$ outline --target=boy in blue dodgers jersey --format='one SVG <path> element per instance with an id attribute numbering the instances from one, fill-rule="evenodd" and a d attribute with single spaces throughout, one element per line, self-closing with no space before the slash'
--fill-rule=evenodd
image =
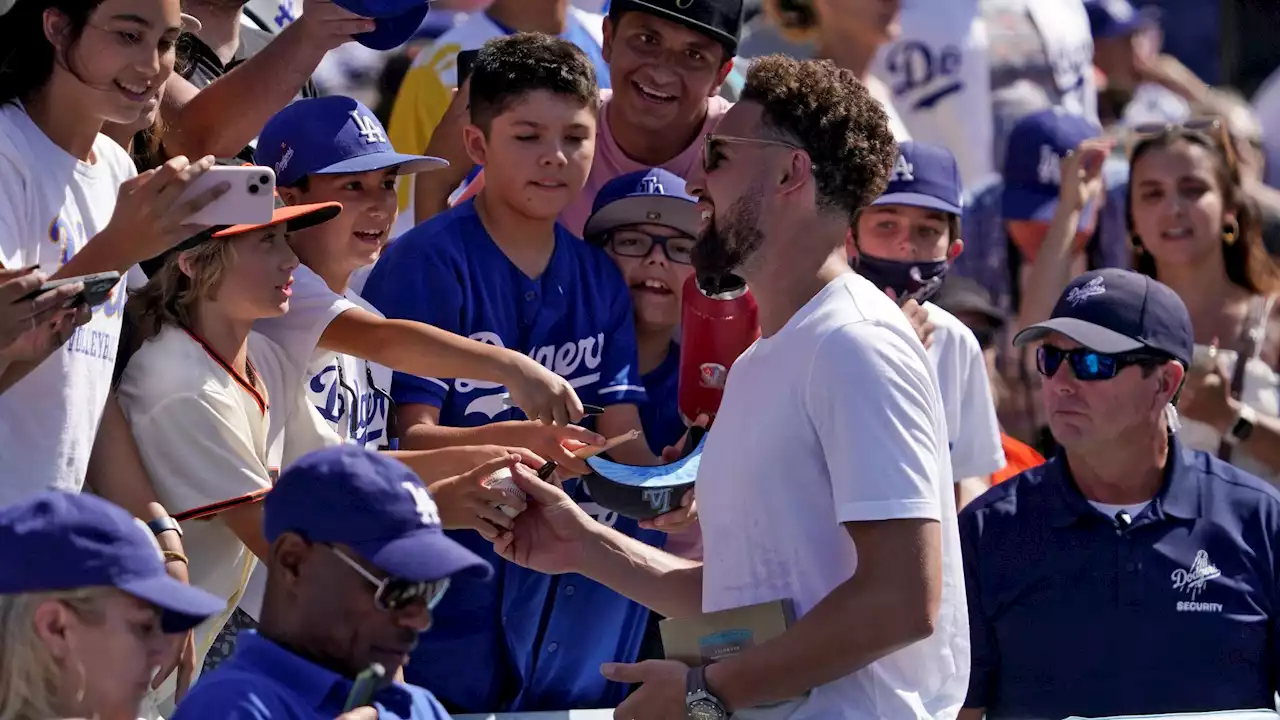
<path id="1" fill-rule="evenodd" d="M 856 271 L 885 291 L 892 291 L 895 298 L 914 298 L 927 314 L 934 331 L 927 351 L 936 371 L 947 422 L 957 508 L 988 489 L 985 478 L 1005 465 L 997 418 L 983 354 L 974 334 L 955 316 L 927 300 L 938 290 L 951 264 L 965 247 L 959 233 L 962 210 L 961 179 L 955 156 L 945 147 L 903 140 L 885 192 L 859 213 L 854 225 L 850 251 Z"/>
<path id="2" fill-rule="evenodd" d="M 385 251 L 367 281 L 365 296 L 388 317 L 408 317 L 527 354 L 567 378 L 585 402 L 606 406 L 595 428 L 608 437 L 641 427 L 636 404 L 646 398 L 638 373 L 630 298 L 620 273 L 605 253 L 578 240 L 555 221 L 583 186 L 593 157 L 598 94 L 589 60 L 570 43 L 543 35 L 519 34 L 488 41 L 475 61 L 471 80 L 471 122 L 464 137 L 472 159 L 493 171 L 481 193 L 408 232 Z M 407 679 L 433 688 L 447 706 L 467 711 L 526 710 L 611 706 L 623 697 L 625 686 L 607 683 L 598 673 L 599 662 L 618 654 L 620 640 L 642 630 L 647 616 L 600 586 L 579 577 L 552 578 L 501 562 L 484 539 L 465 532 L 454 536 L 499 566 L 497 582 L 486 586 L 460 583 L 439 608 L 440 627 L 428 637 L 407 670 Z M 396 373 L 392 391 L 405 447 L 432 447 L 462 443 L 499 443 L 526 424 L 518 411 L 505 407 L 501 387 L 468 379 L 424 379 Z M 618 446 L 613 456 L 623 462 L 652 465 L 657 460 L 642 441 Z M 651 542 L 661 542 L 662 535 L 625 522 L 624 529 Z M 563 463 L 568 473 L 585 473 L 584 462 Z M 602 521 L 614 523 L 617 515 L 591 508 Z"/>
<path id="3" fill-rule="evenodd" d="M 449 716 L 429 690 L 393 681 L 419 637 L 433 622 L 432 609 L 459 576 L 491 579 L 491 565 L 445 536 L 436 505 L 408 467 L 385 455 L 347 444 L 307 453 L 286 470 L 264 500 L 263 534 L 269 545 L 269 577 L 260 630 L 241 635 L 234 656 L 199 680 L 178 708 L 172 720 L 249 720 L 330 720 L 340 714 L 357 675 L 374 663 L 382 664 L 387 674 L 366 702 L 378 710 L 376 717 L 410 720 L 444 720 Z M 486 465 L 489 471 L 516 465 L 521 457 L 509 454 Z"/>

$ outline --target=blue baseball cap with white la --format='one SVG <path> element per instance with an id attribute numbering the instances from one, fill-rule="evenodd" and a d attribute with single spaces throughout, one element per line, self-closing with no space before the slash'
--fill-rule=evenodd
<path id="1" fill-rule="evenodd" d="M 1002 217 L 1007 220 L 1051 221 L 1057 205 L 1061 183 L 1061 161 L 1084 140 L 1099 137 L 1103 131 L 1098 125 L 1084 116 L 1069 113 L 1058 107 L 1030 114 L 1019 120 L 1010 133 L 1003 172 Z M 1081 214 L 1081 229 L 1096 217 L 1092 207 L 1087 207 Z"/>
<path id="2" fill-rule="evenodd" d="M 167 572 L 161 548 L 147 526 L 118 506 L 96 496 L 48 490 L 0 510 L 0 594 L 11 595 L 63 591 L 108 586 L 155 605 L 161 612 L 161 626 L 166 633 L 185 632 L 226 607 L 226 600 L 172 578 Z"/>
<path id="3" fill-rule="evenodd" d="M 390 50 L 400 46 L 412 38 L 423 23 L 429 12 L 431 0 L 333 0 L 338 6 L 359 16 L 375 20 L 375 30 L 354 36 L 355 40 L 366 47 L 375 50 Z"/>
<path id="4" fill-rule="evenodd" d="M 387 456 L 349 443 L 308 453 L 286 469 L 264 500 L 264 536 L 271 543 L 287 532 L 297 533 L 311 542 L 345 544 L 367 561 L 392 576 L 415 582 L 431 582 L 462 573 L 488 579 L 493 571 L 489 563 L 444 534 L 437 507 L 425 485 L 407 465 Z"/>
<path id="5" fill-rule="evenodd" d="M 274 169 L 279 187 L 291 187 L 309 175 L 349 174 L 396 168 L 399 175 L 414 174 L 447 166 L 449 162 L 440 158 L 400 153 L 394 149 L 383 126 L 371 110 L 355 99 L 341 95 L 299 100 L 283 108 L 268 121 L 259 137 L 254 157 L 256 163 Z"/>
<path id="6" fill-rule="evenodd" d="M 584 238 L 596 238 L 617 227 L 638 224 L 653 224 L 667 226 L 691 237 L 697 237 L 700 231 L 701 221 L 695 198 L 687 193 L 685 180 L 670 172 L 660 168 L 651 168 L 618 176 L 606 183 L 598 192 L 593 203 L 593 211 L 584 227 Z"/>
<path id="7" fill-rule="evenodd" d="M 1131 35 L 1157 23 L 1160 15 L 1158 7 L 1147 6 L 1139 10 L 1128 0 L 1085 0 L 1085 8 L 1089 18 L 1092 36 L 1096 40 Z"/>
<path id="8" fill-rule="evenodd" d="M 957 162 L 953 154 L 946 147 L 908 140 L 898 143 L 899 153 L 891 172 L 885 192 L 870 205 L 903 205 L 925 208 L 958 215 L 962 215 L 962 197 L 963 189 Z"/>

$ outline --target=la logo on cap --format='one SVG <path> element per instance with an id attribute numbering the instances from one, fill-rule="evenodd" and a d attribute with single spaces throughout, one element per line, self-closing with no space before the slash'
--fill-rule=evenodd
<path id="1" fill-rule="evenodd" d="M 416 482 L 407 481 L 401 484 L 410 494 L 415 505 L 415 509 L 424 525 L 441 525 L 437 508 L 426 487 Z"/>
<path id="2" fill-rule="evenodd" d="M 1048 145 L 1040 145 L 1040 159 L 1037 172 L 1040 183 L 1047 185 L 1059 185 L 1061 181 L 1061 157 Z"/>
<path id="3" fill-rule="evenodd" d="M 914 167 L 900 152 L 892 169 L 890 180 L 892 182 L 912 182 L 915 180 L 914 175 Z"/>
<path id="4" fill-rule="evenodd" d="M 382 143 L 387 143 L 388 139 L 377 121 L 372 117 L 361 115 L 358 110 L 353 110 L 349 113 L 358 130 L 359 134 L 367 144 Z"/>
<path id="5" fill-rule="evenodd" d="M 659 179 L 653 176 L 645 176 L 640 182 L 636 190 L 637 193 L 650 194 L 665 194 L 665 190 Z"/>

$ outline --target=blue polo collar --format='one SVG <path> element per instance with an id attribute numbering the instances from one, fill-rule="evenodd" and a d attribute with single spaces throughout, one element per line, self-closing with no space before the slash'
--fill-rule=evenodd
<path id="1" fill-rule="evenodd" d="M 1171 432 L 1163 486 L 1153 500 L 1151 510 L 1153 518 L 1163 520 L 1169 517 L 1190 520 L 1202 517 L 1201 495 L 1202 480 L 1206 470 L 1198 465 L 1191 450 L 1182 445 L 1175 434 Z M 1051 494 L 1050 519 L 1055 527 L 1065 527 L 1087 517 L 1096 517 L 1098 512 L 1083 495 L 1074 481 L 1063 450 L 1059 449 L 1046 468 L 1054 480 L 1056 491 Z"/>

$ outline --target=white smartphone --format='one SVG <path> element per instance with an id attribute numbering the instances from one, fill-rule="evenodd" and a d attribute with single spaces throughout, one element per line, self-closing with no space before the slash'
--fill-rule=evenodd
<path id="1" fill-rule="evenodd" d="M 230 187 L 222 196 L 188 218 L 186 224 L 208 226 L 266 223 L 270 221 L 275 209 L 275 173 L 270 167 L 215 165 L 192 182 L 183 193 L 180 202 L 188 201 L 223 182 L 229 183 Z"/>

